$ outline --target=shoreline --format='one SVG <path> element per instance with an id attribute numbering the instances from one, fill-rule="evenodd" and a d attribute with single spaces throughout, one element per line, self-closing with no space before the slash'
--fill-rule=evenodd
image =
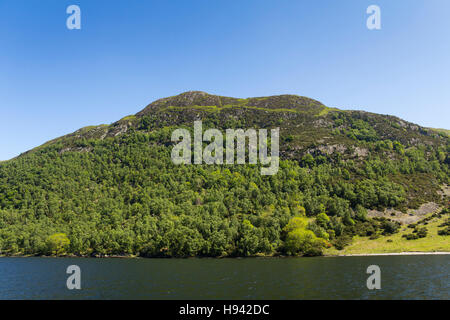
<path id="1" fill-rule="evenodd" d="M 40 258 L 83 258 L 90 259 L 88 258 L 99 259 L 111 258 L 116 259 L 225 259 L 229 258 L 232 259 L 255 258 L 310 258 L 312 257 L 300 256 L 284 256 L 280 255 L 268 256 L 259 256 L 237 257 L 151 257 L 129 256 L 114 255 L 100 256 L 83 256 L 73 255 L 55 256 L 33 255 L 0 255 L 0 258 L 29 258 L 33 257 Z M 325 254 L 321 256 L 314 256 L 323 258 L 332 257 L 345 257 L 378 256 L 394 256 L 417 255 L 450 255 L 450 252 L 428 251 L 421 252 L 419 251 L 411 251 L 409 252 L 376 253 L 347 254 Z"/>
<path id="2" fill-rule="evenodd" d="M 410 251 L 412 252 L 383 253 L 373 253 L 353 254 L 334 255 L 330 255 L 328 256 L 340 257 L 361 256 L 391 256 L 412 255 L 450 255 L 450 252 L 422 252 L 418 251 L 416 252 Z"/>

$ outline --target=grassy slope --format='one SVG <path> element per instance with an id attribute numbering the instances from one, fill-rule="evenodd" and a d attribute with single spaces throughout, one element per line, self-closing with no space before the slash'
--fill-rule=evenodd
<path id="1" fill-rule="evenodd" d="M 418 252 L 433 252 L 437 251 L 444 252 L 450 252 L 450 236 L 441 236 L 437 234 L 437 230 L 443 227 L 437 228 L 449 216 L 443 216 L 440 218 L 434 218 L 425 226 L 428 230 L 427 237 L 414 240 L 407 240 L 401 235 L 411 233 L 413 229 L 403 225 L 400 232 L 390 236 L 382 236 L 379 238 L 374 240 L 370 240 L 369 237 L 355 237 L 352 244 L 339 251 L 334 247 L 326 250 L 324 254 L 329 255 L 365 254 L 382 253 Z M 431 213 L 423 217 L 425 218 L 433 214 Z M 392 240 L 392 242 L 387 242 L 388 238 Z"/>
<path id="2" fill-rule="evenodd" d="M 429 128 L 432 130 L 436 132 L 446 134 L 448 136 L 450 136 L 450 130 L 446 129 L 438 128 Z"/>

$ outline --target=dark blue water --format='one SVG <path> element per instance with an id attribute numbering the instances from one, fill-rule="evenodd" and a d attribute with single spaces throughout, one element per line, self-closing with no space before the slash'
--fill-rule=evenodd
<path id="1" fill-rule="evenodd" d="M 303 258 L 258 258 L 236 259 L 119 259 L 69 258 L 0 258 L 0 299 L 450 299 L 450 255 L 424 255 L 422 256 L 391 256 Z M 81 290 L 68 290 L 66 286 L 67 275 L 66 268 L 70 265 L 78 265 L 81 269 Z M 366 281 L 369 276 L 366 272 L 367 266 L 375 264 L 381 268 L 381 290 L 369 290 L 366 285 Z"/>

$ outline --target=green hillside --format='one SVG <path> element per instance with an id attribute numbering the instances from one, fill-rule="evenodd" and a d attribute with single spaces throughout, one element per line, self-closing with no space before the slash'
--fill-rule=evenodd
<path id="1" fill-rule="evenodd" d="M 363 237 L 370 241 L 398 234 L 406 227 L 388 216 L 371 218 L 367 211 L 391 208 L 403 212 L 431 202 L 440 208 L 434 217 L 441 222 L 428 232 L 440 233 L 439 250 L 449 237 L 448 214 L 448 199 L 450 138 L 445 132 L 419 126 L 392 116 L 330 108 L 317 101 L 305 97 L 290 95 L 241 99 L 211 95 L 201 92 L 187 92 L 176 96 L 157 100 L 135 115 L 128 116 L 110 125 L 85 127 L 71 134 L 50 141 L 11 160 L 0 163 L 0 254 L 7 255 L 123 255 L 152 257 L 223 256 L 243 256 L 289 254 L 296 255 L 318 255 L 327 250 L 333 253 L 353 245 Z M 280 169 L 274 176 L 261 176 L 259 165 L 174 165 L 171 160 L 171 132 L 180 127 L 192 131 L 194 120 L 203 120 L 203 129 L 216 128 L 224 132 L 228 128 L 280 128 Z"/>

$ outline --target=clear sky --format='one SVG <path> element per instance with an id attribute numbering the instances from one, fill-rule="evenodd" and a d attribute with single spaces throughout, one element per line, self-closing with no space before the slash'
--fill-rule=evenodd
<path id="1" fill-rule="evenodd" d="M 395 115 L 424 126 L 450 129 L 450 0 L 319 0 L 315 1 L 285 0 L 169 0 L 165 1 L 121 0 L 108 1 L 90 0 L 73 1 L 57 0 L 0 0 L 0 160 L 6 160 L 56 137 L 72 132 L 84 126 L 113 122 L 127 115 L 136 113 L 153 100 L 191 90 L 199 90 L 221 95 L 239 97 L 265 96 L 279 94 L 298 94 L 316 99 L 329 106 L 345 109 L 361 109 L 378 113 Z M 81 30 L 68 30 L 66 26 L 66 8 L 73 3 L 81 7 Z M 368 30 L 366 26 L 366 7 L 376 3 L 381 9 L 381 30 Z"/>

